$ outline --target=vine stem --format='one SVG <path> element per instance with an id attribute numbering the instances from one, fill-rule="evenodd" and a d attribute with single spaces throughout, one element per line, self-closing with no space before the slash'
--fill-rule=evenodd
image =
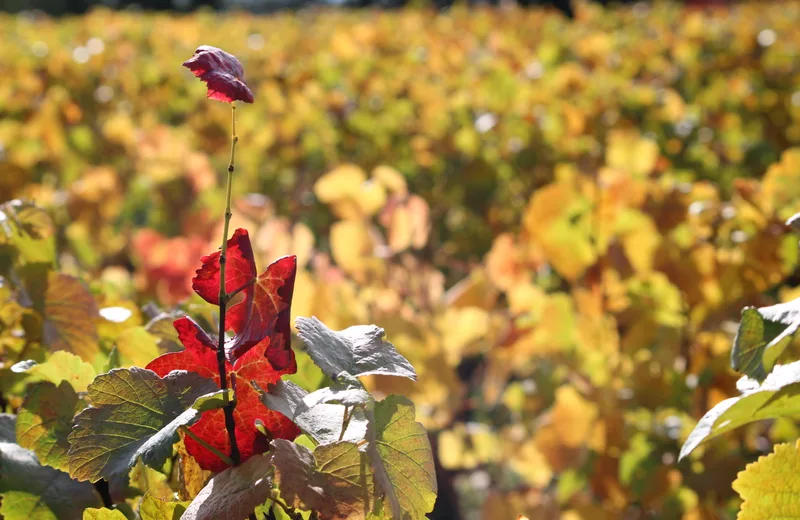
<path id="1" fill-rule="evenodd" d="M 219 327 L 217 357 L 218 367 L 220 378 L 220 387 L 223 391 L 228 389 L 228 382 L 226 370 L 225 343 L 226 317 L 226 307 L 229 300 L 225 284 L 226 278 L 227 244 L 230 220 L 232 215 L 231 206 L 232 181 L 235 161 L 235 151 L 238 140 L 236 133 L 236 104 L 231 102 L 232 112 L 231 151 L 229 164 L 227 170 L 226 203 L 221 250 L 219 260 L 220 268 L 219 311 Z M 230 458 L 234 465 L 238 465 L 241 459 L 236 437 L 234 415 L 235 401 L 229 401 L 228 392 L 224 392 L 225 407 L 224 405 L 225 423 L 230 445 Z"/>

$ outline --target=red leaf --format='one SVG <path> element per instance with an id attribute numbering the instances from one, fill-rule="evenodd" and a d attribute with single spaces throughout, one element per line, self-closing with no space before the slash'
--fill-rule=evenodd
<path id="1" fill-rule="evenodd" d="M 275 371 L 289 370 L 292 374 L 296 369 L 294 355 L 291 349 L 290 311 L 297 266 L 296 256 L 283 257 L 270 264 L 264 272 L 256 278 L 256 268 L 248 232 L 238 228 L 228 242 L 226 270 L 226 291 L 230 293 L 242 287 L 243 301 L 232 306 L 226 313 L 226 328 L 236 334 L 226 345 L 226 353 L 229 360 L 236 360 L 267 338 L 271 338 L 266 355 Z M 219 251 L 202 258 L 202 266 L 197 272 L 192 285 L 195 291 L 209 303 L 218 304 L 219 280 Z"/>
<path id="2" fill-rule="evenodd" d="M 243 67 L 236 57 L 218 48 L 210 46 L 199 46 L 190 60 L 188 60 L 182 64 L 192 71 L 194 75 L 206 83 L 208 88 L 207 97 L 225 102 L 232 102 L 238 100 L 251 104 L 254 100 L 252 92 L 243 80 Z"/>
<path id="3" fill-rule="evenodd" d="M 293 439 L 301 432 L 290 420 L 278 412 L 268 409 L 262 404 L 257 391 L 251 386 L 250 381 L 254 380 L 263 388 L 278 381 L 282 375 L 291 371 L 275 371 L 264 356 L 270 341 L 268 337 L 232 364 L 226 361 L 226 368 L 229 374 L 234 373 L 237 378 L 237 405 L 234 412 L 237 441 L 243 462 L 255 454 L 264 453 L 269 449 L 269 440 L 255 429 L 255 420 L 260 419 L 275 438 Z M 162 377 L 174 370 L 186 370 L 198 373 L 219 383 L 219 378 L 214 342 L 191 318 L 183 317 L 173 323 L 185 347 L 184 351 L 165 354 L 155 359 L 146 367 Z M 197 436 L 224 453 L 231 453 L 222 409 L 205 412 L 190 430 Z M 198 462 L 203 469 L 219 472 L 227 467 L 219 458 L 190 437 L 185 437 L 186 449 Z"/>
<path id="4" fill-rule="evenodd" d="M 265 354 L 275 370 L 283 370 L 291 367 L 292 374 L 296 370 L 294 356 L 290 346 L 291 337 L 290 326 L 290 311 L 297 266 L 296 256 L 286 256 L 275 261 L 260 275 L 255 283 L 250 316 L 245 328 L 239 331 L 229 347 L 230 356 L 234 359 L 267 337 L 273 338 Z"/>
<path id="5" fill-rule="evenodd" d="M 230 293 L 252 282 L 257 273 L 252 249 L 248 233 L 245 229 L 237 229 L 227 243 L 226 262 L 226 292 Z M 192 280 L 192 287 L 198 295 L 208 302 L 219 305 L 220 269 L 219 259 L 221 253 L 218 251 L 201 258 L 201 268 L 196 271 L 196 275 Z M 252 306 L 253 286 L 251 285 L 242 291 L 244 300 L 229 307 L 226 313 L 226 329 L 238 332 L 243 329 L 249 319 Z"/>

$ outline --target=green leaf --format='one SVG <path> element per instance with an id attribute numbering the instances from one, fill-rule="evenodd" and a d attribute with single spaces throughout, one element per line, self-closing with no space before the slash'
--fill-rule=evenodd
<path id="1" fill-rule="evenodd" d="M 16 424 L 16 435 L 19 445 L 34 452 L 41 463 L 66 472 L 69 466 L 68 452 L 70 447 L 68 440 L 74 415 L 84 407 L 70 384 L 64 381 L 58 386 L 48 382 L 36 384 L 30 390 L 18 412 Z"/>
<path id="2" fill-rule="evenodd" d="M 231 520 L 244 520 L 254 511 L 256 507 L 264 503 L 272 494 L 272 463 L 270 454 L 253 456 L 239 466 L 229 468 L 211 479 L 190 504 L 181 518 L 185 520 L 215 520 L 223 518 Z"/>
<path id="3" fill-rule="evenodd" d="M 179 520 L 188 506 L 190 502 L 167 501 L 159 499 L 149 494 L 143 497 L 139 510 L 139 514 L 142 520 Z"/>
<path id="4" fill-rule="evenodd" d="M 98 309 L 93 296 L 81 281 L 65 274 L 51 271 L 48 275 L 48 282 L 45 297 L 45 308 L 44 341 L 52 351 L 62 350 L 74 353 L 86 361 L 92 362 L 99 352 L 98 337 L 95 324 L 95 320 L 98 315 Z"/>
<path id="5" fill-rule="evenodd" d="M 201 412 L 194 406 L 206 406 L 209 401 L 203 398 L 219 390 L 214 382 L 195 373 L 183 371 L 173 371 L 162 379 L 150 370 L 135 367 L 130 369 L 115 369 L 108 373 L 98 376 L 88 389 L 88 399 L 93 405 L 76 415 L 74 429 L 68 438 L 71 445 L 69 453 L 70 473 L 75 479 L 95 481 L 101 478 L 107 479 L 127 472 L 141 456 L 144 463 L 152 467 L 160 467 L 172 453 L 172 445 L 178 441 L 178 428 L 183 425 L 191 425 L 199 419 Z"/>
<path id="6" fill-rule="evenodd" d="M 438 491 L 433 458 L 430 443 L 424 427 L 415 420 L 415 412 L 413 404 L 406 398 L 392 395 L 379 402 L 375 403 L 373 409 L 368 412 L 369 422 L 367 430 L 367 438 L 369 442 L 367 450 L 372 464 L 375 482 L 382 491 L 390 517 L 396 520 L 411 520 L 424 519 L 426 514 L 432 511 Z"/>
<path id="7" fill-rule="evenodd" d="M 274 448 L 273 463 L 275 467 L 275 478 L 282 497 L 291 507 L 316 511 L 324 518 L 334 518 L 342 520 L 361 520 L 366 519 L 373 507 L 374 498 L 372 494 L 373 484 L 372 475 L 367 455 L 359 450 L 355 443 L 341 442 L 318 446 L 312 453 L 309 449 L 289 441 L 277 439 L 272 442 Z"/>
<path id="8" fill-rule="evenodd" d="M 51 354 L 45 363 L 35 364 L 27 369 L 27 373 L 35 380 L 48 381 L 56 385 L 60 385 L 62 381 L 68 381 L 76 392 L 85 392 L 90 384 L 97 375 L 95 370 L 91 364 L 84 361 L 79 357 L 69 352 L 62 351 L 58 351 Z"/>
<path id="9" fill-rule="evenodd" d="M 157 342 L 157 338 L 151 334 L 143 327 L 132 327 L 123 331 L 117 339 L 116 347 L 119 358 L 120 367 L 125 368 L 135 366 L 144 367 L 151 361 L 162 354 Z"/>
<path id="10" fill-rule="evenodd" d="M 383 339 L 384 330 L 374 325 L 353 326 L 341 331 L 332 331 L 315 317 L 310 318 L 298 317 L 296 323 L 299 335 L 304 342 L 309 355 L 325 374 L 334 379 L 338 378 L 343 372 L 352 376 L 360 376 L 376 374 L 398 376 L 416 380 L 416 372 L 406 358 L 399 354 L 392 344 Z"/>
<path id="11" fill-rule="evenodd" d="M 261 393 L 261 400 L 266 407 L 277 411 L 289 418 L 302 430 L 321 445 L 342 440 L 357 442 L 364 438 L 366 433 L 366 418 L 362 411 L 356 409 L 347 426 L 344 436 L 340 436 L 344 420 L 345 406 L 337 404 L 328 404 L 317 398 L 325 399 L 325 395 L 318 395 L 314 397 L 317 392 L 310 394 L 300 387 L 289 381 L 279 380 L 276 384 L 269 386 L 269 392 L 265 392 L 253 382 L 254 387 Z"/>
<path id="12" fill-rule="evenodd" d="M 779 357 L 790 343 L 800 327 L 800 298 L 789 302 L 761 308 L 747 307 L 743 309 L 740 323 L 731 354 L 731 365 L 735 370 L 755 379 L 762 381 L 771 370 Z"/>
<path id="13" fill-rule="evenodd" d="M 800 361 L 785 365 L 777 365 L 762 383 L 744 376 L 736 383 L 742 395 L 727 399 L 719 403 L 704 415 L 689 436 L 681 449 L 679 459 L 688 455 L 701 443 L 746 424 L 760 420 L 800 415 Z"/>
<path id="14" fill-rule="evenodd" d="M 82 520 L 127 520 L 124 514 L 118 510 L 114 510 L 106 508 L 89 508 L 84 511 Z"/>
<path id="15" fill-rule="evenodd" d="M 78 518 L 86 507 L 98 507 L 102 504 L 100 498 L 92 485 L 75 481 L 64 472 L 40 464 L 35 454 L 13 442 L 14 417 L 4 413 L 0 418 L 0 431 L 3 437 L 0 446 L 0 516 L 6 520 L 56 520 Z"/>
<path id="16" fill-rule="evenodd" d="M 789 519 L 800 518 L 800 481 L 797 477 L 797 469 L 800 465 L 800 442 L 793 444 L 789 443 L 776 445 L 772 453 L 761 457 L 755 462 L 748 465 L 745 470 L 740 472 L 733 484 L 733 488 L 744 500 L 736 520 Z"/>
<path id="17" fill-rule="evenodd" d="M 30 203 L 16 200 L 0 204 L 0 245 L 8 244 L 18 251 L 18 257 L 21 263 L 45 263 L 51 265 L 55 262 L 55 228 L 49 214 L 44 210 Z"/>

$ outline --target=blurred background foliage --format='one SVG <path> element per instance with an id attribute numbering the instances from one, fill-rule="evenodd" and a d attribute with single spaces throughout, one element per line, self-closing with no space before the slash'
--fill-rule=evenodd
<path id="1" fill-rule="evenodd" d="M 191 15 L 117 13 L 99 8 L 84 16 L 55 20 L 36 14 L 0 15 L 0 200 L 23 198 L 45 208 L 55 224 L 52 234 L 59 269 L 88 283 L 99 308 L 129 308 L 123 323 L 98 316 L 95 348 L 72 351 L 100 371 L 127 328 L 142 325 L 160 309 L 208 313 L 189 292 L 199 257 L 216 249 L 223 197 L 220 185 L 228 154 L 230 110 L 205 98 L 205 86 L 179 65 L 200 43 L 219 46 L 241 58 L 257 103 L 237 109 L 239 134 L 233 226 L 249 228 L 260 266 L 289 252 L 300 257 L 293 315 L 316 315 L 332 328 L 375 322 L 419 370 L 419 383 L 373 378 L 371 389 L 410 395 L 432 437 L 439 463 L 440 497 L 435 518 L 629 518 L 733 519 L 738 504 L 730 485 L 737 471 L 777 441 L 799 436 L 794 422 L 755 425 L 697 450 L 688 460 L 676 463 L 679 446 L 704 411 L 737 392 L 728 359 L 740 308 L 797 297 L 797 244 L 782 223 L 800 209 L 800 2 L 751 3 L 706 11 L 661 3 L 608 10 L 580 3 L 575 22 L 541 10 L 456 8 L 445 14 L 418 8 L 394 12 L 306 11 L 262 17 L 201 11 Z M 0 355 L 4 396 L 13 407 L 15 379 L 8 368 L 20 359 L 44 359 L 53 345 L 19 337 L 25 314 L 7 305 L 0 315 Z M 301 355 L 297 381 L 310 389 L 322 380 Z"/>

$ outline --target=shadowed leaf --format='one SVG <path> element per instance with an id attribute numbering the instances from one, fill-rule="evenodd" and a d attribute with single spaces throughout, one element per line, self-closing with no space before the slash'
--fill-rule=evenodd
<path id="1" fill-rule="evenodd" d="M 272 494 L 271 467 L 271 455 L 255 455 L 239 466 L 227 469 L 210 480 L 188 507 L 183 515 L 181 520 L 216 520 L 222 518 L 233 520 L 241 520 L 245 519 Z"/>
<path id="2" fill-rule="evenodd" d="M 779 357 L 790 343 L 800 327 L 800 298 L 790 302 L 761 308 L 748 307 L 743 310 L 739 327 L 731 354 L 731 364 L 734 370 L 759 380 L 763 380 L 772 369 Z"/>
<path id="3" fill-rule="evenodd" d="M 95 481 L 101 478 L 110 478 L 128 471 L 140 457 L 149 466 L 160 467 L 172 452 L 172 446 L 178 439 L 179 426 L 192 424 L 200 418 L 201 412 L 196 408 L 209 400 L 201 398 L 218 391 L 218 386 L 212 381 L 197 374 L 177 371 L 162 378 L 150 370 L 135 367 L 131 369 L 115 369 L 108 373 L 98 376 L 88 389 L 88 398 L 92 405 L 76 416 L 74 429 L 69 437 L 71 447 L 69 453 L 70 473 L 75 479 Z"/>
<path id="4" fill-rule="evenodd" d="M 18 412 L 16 424 L 16 435 L 19 445 L 34 452 L 41 463 L 66 472 L 69 466 L 67 453 L 69 449 L 68 437 L 72 426 L 73 416 L 84 407 L 70 384 L 65 381 L 58 386 L 48 382 L 38 384 L 31 388 Z"/>
<path id="5" fill-rule="evenodd" d="M 317 511 L 322 519 L 351 520 L 364 520 L 372 509 L 374 499 L 372 495 L 373 482 L 367 455 L 359 450 L 355 443 L 341 442 L 318 446 L 313 452 L 302 446 L 282 440 L 272 442 L 275 449 L 273 460 L 275 467 L 275 478 L 282 496 L 292 507 Z"/>
<path id="6" fill-rule="evenodd" d="M 50 467 L 41 465 L 34 453 L 14 443 L 13 434 L 13 416 L 3 414 L 0 424 L 3 437 L 0 446 L 0 516 L 6 520 L 56 520 L 78 518 L 86 507 L 101 507 L 101 501 L 93 486 L 87 483 L 78 482 L 70 478 L 68 474 Z"/>

